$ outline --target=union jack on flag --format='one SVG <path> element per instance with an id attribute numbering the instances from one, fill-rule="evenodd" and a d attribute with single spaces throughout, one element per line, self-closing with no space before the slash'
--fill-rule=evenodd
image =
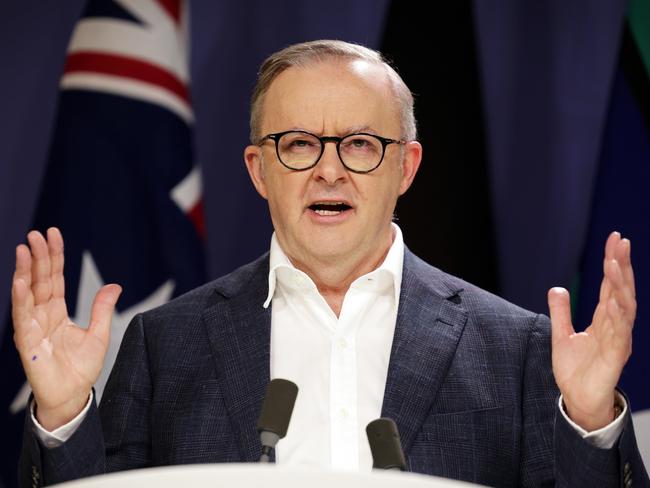
<path id="1" fill-rule="evenodd" d="M 66 298 L 70 315 L 78 324 L 87 324 L 93 295 L 105 283 L 119 283 L 123 288 L 111 330 L 111 342 L 104 369 L 95 387 L 100 398 L 127 324 L 135 314 L 158 305 L 199 285 L 205 280 L 204 245 L 204 226 L 200 172 L 193 159 L 192 142 L 193 113 L 190 101 L 187 40 L 188 28 L 187 6 L 180 0 L 91 0 L 73 32 L 60 85 L 59 105 L 48 161 L 33 226 L 42 231 L 51 226 L 61 228 L 66 244 Z M 0 430 L 3 434 L 0 476 L 5 485 L 13 487 L 22 431 L 22 420 L 29 393 L 11 338 L 12 327 L 8 325 L 0 356 L 0 365 L 5 373 L 0 381 Z"/>

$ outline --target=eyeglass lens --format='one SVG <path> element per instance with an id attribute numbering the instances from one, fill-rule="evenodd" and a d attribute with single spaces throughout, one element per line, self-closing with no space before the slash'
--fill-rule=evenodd
<path id="1" fill-rule="evenodd" d="M 279 157 L 284 164 L 295 169 L 303 169 L 314 165 L 322 153 L 322 142 L 317 136 L 300 132 L 290 132 L 283 135 L 277 142 Z M 350 169 L 358 171 L 367 171 L 377 166 L 381 160 L 383 152 L 382 143 L 377 139 L 369 135 L 359 134 L 352 134 L 341 140 L 339 147 L 339 155 L 344 164 Z"/>

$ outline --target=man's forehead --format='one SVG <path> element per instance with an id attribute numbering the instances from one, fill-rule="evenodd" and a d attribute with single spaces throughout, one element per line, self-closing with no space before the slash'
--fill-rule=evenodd
<path id="1" fill-rule="evenodd" d="M 324 60 L 309 62 L 303 65 L 290 67 L 279 74 L 269 87 L 269 92 L 276 85 L 281 85 L 283 81 L 288 78 L 299 79 L 315 79 L 313 78 L 335 81 L 343 77 L 350 79 L 354 78 L 358 81 L 368 85 L 368 89 L 377 89 L 382 91 L 390 88 L 390 79 L 385 67 L 381 64 L 361 59 L 335 58 L 330 58 Z"/>
<path id="2" fill-rule="evenodd" d="M 351 59 L 347 64 L 347 68 L 353 72 L 360 76 L 365 76 L 376 77 L 382 80 L 382 81 L 387 80 L 387 76 L 385 67 L 378 63 L 372 62 L 362 59 Z"/>
<path id="3" fill-rule="evenodd" d="M 267 122 L 274 125 L 281 122 L 283 127 L 273 127 L 273 130 L 308 129 L 303 124 L 308 124 L 313 132 L 320 124 L 325 131 L 329 122 L 336 126 L 337 132 L 382 131 L 387 120 L 400 116 L 395 110 L 395 98 L 390 87 L 388 77 L 382 65 L 362 60 L 334 59 L 295 67 L 288 68 L 274 80 L 265 96 L 263 114 L 263 126 Z"/>

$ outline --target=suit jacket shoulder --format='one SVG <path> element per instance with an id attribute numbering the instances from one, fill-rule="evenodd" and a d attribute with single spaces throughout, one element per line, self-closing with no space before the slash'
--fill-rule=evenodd
<path id="1" fill-rule="evenodd" d="M 521 320 L 532 321 L 539 315 L 527 310 L 457 277 L 447 273 L 427 263 L 411 252 L 406 248 L 404 260 L 403 286 L 409 287 L 413 281 L 417 281 L 428 287 L 431 293 L 452 300 L 462 300 L 468 313 L 476 317 L 495 314 L 513 319 L 514 325 L 521 325 Z"/>
<path id="2" fill-rule="evenodd" d="M 258 290 L 265 287 L 266 281 L 261 279 L 267 277 L 269 268 L 268 252 L 255 260 L 236 269 L 230 273 L 205 284 L 177 297 L 170 301 L 143 314 L 145 320 L 156 324 L 168 321 L 171 317 L 176 326 L 184 326 L 188 321 L 196 320 L 206 308 L 212 307 L 220 298 L 228 298 L 242 293 L 246 288 Z"/>

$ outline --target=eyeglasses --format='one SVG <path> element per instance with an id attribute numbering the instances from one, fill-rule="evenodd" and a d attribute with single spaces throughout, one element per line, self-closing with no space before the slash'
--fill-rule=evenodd
<path id="1" fill-rule="evenodd" d="M 329 142 L 335 143 L 338 155 L 343 166 L 348 170 L 355 173 L 368 173 L 376 169 L 383 160 L 386 148 L 390 144 L 404 145 L 407 141 L 390 139 L 367 133 L 355 133 L 343 137 L 327 136 L 320 137 L 308 132 L 295 130 L 269 134 L 263 137 L 259 142 L 260 147 L 268 139 L 275 141 L 277 155 L 279 160 L 286 168 L 297 171 L 307 170 L 315 166 L 319 161 L 324 151 L 325 144 Z"/>

